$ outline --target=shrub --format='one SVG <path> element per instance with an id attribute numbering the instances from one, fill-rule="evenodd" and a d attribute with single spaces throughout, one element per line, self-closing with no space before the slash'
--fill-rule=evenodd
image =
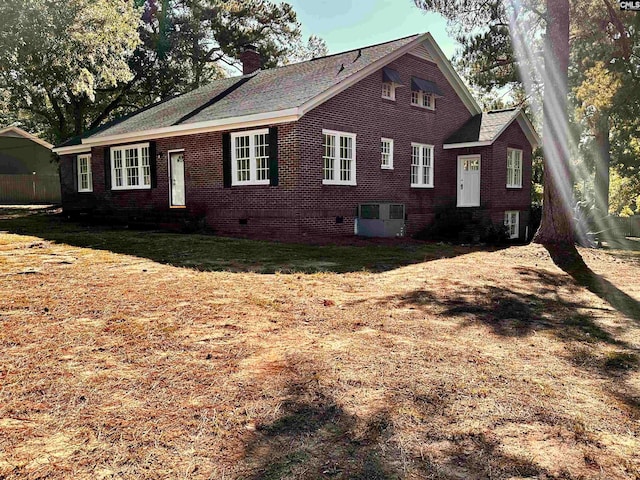
<path id="1" fill-rule="evenodd" d="M 502 224 L 496 224 L 492 223 L 487 212 L 481 209 L 463 210 L 459 209 L 454 206 L 439 207 L 436 213 L 434 221 L 415 235 L 416 239 L 435 241 L 444 241 L 456 243 L 478 243 L 503 244 L 507 242 L 509 238 L 507 228 Z"/>

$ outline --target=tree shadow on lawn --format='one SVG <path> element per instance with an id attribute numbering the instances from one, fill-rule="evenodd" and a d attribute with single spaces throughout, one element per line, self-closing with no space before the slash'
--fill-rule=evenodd
<path id="1" fill-rule="evenodd" d="M 283 478 L 373 480 L 395 480 L 407 477 L 408 471 L 422 478 L 449 480 L 464 478 L 495 478 L 532 477 L 573 479 L 569 474 L 557 477 L 527 458 L 511 456 L 502 451 L 500 441 L 484 434 L 471 433 L 452 436 L 436 429 L 421 441 L 428 443 L 444 442 L 447 446 L 436 457 L 404 449 L 398 443 L 392 417 L 396 412 L 383 409 L 370 412 L 366 418 L 345 412 L 329 392 L 312 379 L 305 380 L 298 377 L 292 379 L 281 408 L 281 415 L 270 423 L 258 426 L 246 444 L 239 478 L 247 480 L 274 480 Z M 426 422 L 439 425 L 456 423 L 448 414 L 454 401 L 446 395 L 438 394 L 428 398 L 414 397 L 416 408 L 423 409 Z M 388 398 L 384 404 L 393 409 L 396 402 Z"/>
<path id="2" fill-rule="evenodd" d="M 586 288 L 607 302 L 614 308 L 635 322 L 640 322 L 640 303 L 636 300 L 599 275 L 593 272 L 584 261 L 578 252 L 574 249 L 567 252 L 566 249 L 550 246 L 545 246 L 555 264 L 574 279 L 577 284 Z"/>
<path id="3" fill-rule="evenodd" d="M 615 309 L 633 321 L 638 321 L 640 303 L 592 271 L 582 261 L 579 270 L 570 270 L 570 274 L 575 280 L 575 284 L 568 284 L 566 276 L 541 269 L 529 267 L 521 267 L 517 269 L 518 274 L 539 285 L 530 294 L 524 294 L 505 287 L 491 286 L 474 287 L 462 293 L 446 296 L 423 290 L 418 290 L 400 295 L 386 298 L 381 302 L 395 302 L 404 307 L 428 307 L 439 306 L 444 309 L 442 315 L 466 318 L 466 324 L 479 322 L 491 327 L 496 334 L 503 336 L 525 336 L 537 330 L 553 330 L 558 337 L 570 341 L 593 342 L 604 342 L 626 348 L 631 348 L 625 343 L 615 338 L 615 334 L 604 329 L 595 322 L 592 316 L 581 312 L 588 311 L 609 310 L 578 302 L 563 300 L 557 294 L 557 288 L 561 285 L 568 289 L 570 293 L 578 292 L 583 286 L 606 301 Z"/>
<path id="4" fill-rule="evenodd" d="M 608 332 L 596 324 L 591 317 L 576 311 L 582 308 L 591 308 L 579 303 L 551 301 L 538 294 L 523 295 L 508 288 L 488 286 L 473 288 L 460 295 L 442 297 L 426 290 L 417 290 L 397 297 L 385 298 L 382 302 L 393 301 L 404 307 L 419 308 L 423 306 L 431 308 L 437 306 L 443 309 L 440 314 L 444 316 L 457 317 L 463 319 L 462 327 L 478 323 L 489 326 L 496 335 L 511 337 L 523 337 L 540 330 L 553 330 L 555 334 L 564 339 L 578 341 L 602 341 L 613 344 L 620 343 Z M 555 313 L 559 309 L 564 310 L 566 317 L 560 320 Z M 530 275 L 535 269 L 523 269 L 522 274 Z"/>
<path id="5" fill-rule="evenodd" d="M 542 284 L 533 293 L 525 295 L 507 288 L 491 286 L 473 288 L 462 295 L 442 296 L 421 289 L 399 296 L 386 298 L 381 302 L 396 302 L 402 307 L 433 309 L 438 307 L 442 316 L 461 318 L 461 327 L 477 324 L 487 325 L 497 335 L 505 337 L 526 337 L 538 331 L 548 331 L 567 344 L 567 359 L 579 368 L 593 372 L 608 380 L 609 392 L 628 406 L 640 417 L 640 393 L 623 383 L 628 372 L 640 369 L 640 349 L 615 337 L 624 327 L 611 331 L 598 324 L 589 312 L 599 308 L 579 302 L 563 300 L 556 295 L 555 287 L 568 281 L 565 276 L 540 269 L 523 267 L 518 270 L 520 274 L 531 277 L 531 281 Z M 620 312 L 626 315 L 630 304 L 625 293 L 612 306 L 622 299 L 624 308 Z M 619 290 L 608 282 L 604 281 L 608 288 L 620 295 Z M 627 315 L 632 321 L 637 318 Z M 591 290 L 589 282 L 585 287 Z M 580 281 L 576 280 L 577 285 L 582 285 Z M 591 281 L 601 282 L 599 278 Z M 579 287 L 569 289 L 576 291 Z M 600 349 L 601 344 L 607 348 Z"/>
<path id="6" fill-rule="evenodd" d="M 385 445 L 393 431 L 388 415 L 385 411 L 377 412 L 363 426 L 356 416 L 345 412 L 329 394 L 295 381 L 287 393 L 288 399 L 282 403 L 281 416 L 269 424 L 259 426 L 246 447 L 244 461 L 248 475 L 240 477 L 252 480 L 273 480 L 283 478 L 321 478 L 375 480 L 398 478 L 399 470 L 383 453 Z"/>
<path id="7" fill-rule="evenodd" d="M 429 393 L 417 394 L 407 387 L 401 379 L 387 389 L 387 396 L 373 406 L 363 400 L 355 407 L 363 413 L 350 413 L 340 406 L 330 386 L 321 384 L 311 372 L 323 370 L 307 359 L 305 367 L 290 370 L 278 417 L 265 424 L 257 425 L 254 431 L 246 435 L 244 453 L 236 472 L 243 480 L 273 480 L 287 478 L 350 480 L 398 480 L 404 478 L 425 478 L 442 480 L 479 479 L 539 478 L 573 480 L 579 479 L 566 471 L 558 475 L 537 464 L 531 455 L 513 455 L 504 448 L 510 446 L 492 433 L 492 428 L 510 423 L 519 424 L 523 419 L 506 417 L 488 425 L 485 432 L 452 433 L 459 419 L 458 397 L 455 391 L 448 391 L 437 382 L 423 386 Z M 572 420 L 540 405 L 533 413 L 535 421 L 551 426 L 570 424 Z M 401 419 L 400 404 L 407 411 L 416 411 L 421 423 L 418 430 Z"/>
<path id="8" fill-rule="evenodd" d="M 382 272 L 413 264 L 462 255 L 481 250 L 494 251 L 498 248 L 465 247 L 413 241 L 409 239 L 376 239 L 366 240 L 354 238 L 355 245 L 317 245 L 261 241 L 197 234 L 181 234 L 156 231 L 132 230 L 121 227 L 110 227 L 82 224 L 65 220 L 58 210 L 21 211 L 17 214 L 0 208 L 0 231 L 16 234 L 34 236 L 57 243 L 147 258 L 156 262 L 203 271 L 253 272 L 260 273 L 305 273 L 328 272 L 342 273 L 359 271 Z"/>

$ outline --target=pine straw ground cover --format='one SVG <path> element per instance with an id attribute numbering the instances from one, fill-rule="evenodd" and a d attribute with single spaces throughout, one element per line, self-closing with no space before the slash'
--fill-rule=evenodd
<path id="1" fill-rule="evenodd" d="M 535 245 L 493 251 L 412 244 L 402 247 L 325 247 L 323 264 L 314 248 L 205 237 L 91 229 L 62 223 L 54 216 L 6 217 L 0 226 L 0 310 L 0 478 L 421 479 L 640 479 L 640 314 L 640 256 L 637 252 L 581 251 L 590 270 L 610 282 L 601 290 L 556 268 L 547 251 Z M 289 273 L 250 273 L 248 251 L 261 253 L 275 269 L 280 261 Z M 391 250 L 386 268 L 363 259 Z M 182 250 L 181 266 L 165 258 L 173 245 Z M 309 272 L 328 264 L 345 273 Z M 305 273 L 296 272 L 289 254 Z"/>

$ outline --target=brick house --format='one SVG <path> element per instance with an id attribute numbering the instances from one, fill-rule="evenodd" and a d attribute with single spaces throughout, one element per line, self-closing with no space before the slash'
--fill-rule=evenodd
<path id="1" fill-rule="evenodd" d="M 529 220 L 532 152 L 539 140 L 528 118 L 518 109 L 483 113 L 429 33 L 273 69 L 260 70 L 258 52 L 248 47 L 242 55 L 243 76 L 221 79 L 194 91 L 161 102 L 57 146 L 54 151 L 61 156 L 62 207 L 69 213 L 83 211 L 155 218 L 184 215 L 201 216 L 214 231 L 232 235 L 255 234 L 266 236 L 330 235 L 360 234 L 382 236 L 414 233 L 431 222 L 439 206 L 481 211 L 495 222 L 506 222 L 513 238 L 525 238 Z"/>

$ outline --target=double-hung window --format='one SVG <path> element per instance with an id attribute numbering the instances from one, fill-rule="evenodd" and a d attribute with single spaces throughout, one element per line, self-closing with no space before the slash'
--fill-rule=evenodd
<path id="1" fill-rule="evenodd" d="M 507 188 L 522 188 L 522 163 L 523 152 L 519 149 L 507 148 Z"/>
<path id="2" fill-rule="evenodd" d="M 433 146 L 424 144 L 412 143 L 411 172 L 411 187 L 420 188 L 432 188 L 434 185 L 434 163 Z"/>
<path id="3" fill-rule="evenodd" d="M 356 135 L 351 133 L 340 132 L 328 130 L 323 130 L 323 184 L 334 185 L 356 185 Z"/>
<path id="4" fill-rule="evenodd" d="M 111 148 L 111 169 L 112 189 L 116 190 L 137 189 L 151 189 L 151 177 L 150 152 L 149 143 L 144 144 L 130 145 Z"/>
<path id="5" fill-rule="evenodd" d="M 252 131 L 231 133 L 232 173 L 232 185 L 269 185 L 270 181 L 269 176 L 269 129 L 261 129 Z"/>
<path id="6" fill-rule="evenodd" d="M 83 155 L 78 155 L 77 160 L 77 177 L 78 192 L 93 192 L 92 175 L 91 158 L 91 154 L 85 154 Z"/>
<path id="7" fill-rule="evenodd" d="M 509 239 L 515 239 L 519 237 L 519 211 L 505 211 L 504 224 L 508 231 Z"/>
<path id="8" fill-rule="evenodd" d="M 393 165 L 394 145 L 393 139 L 381 138 L 381 169 L 393 169 Z"/>

